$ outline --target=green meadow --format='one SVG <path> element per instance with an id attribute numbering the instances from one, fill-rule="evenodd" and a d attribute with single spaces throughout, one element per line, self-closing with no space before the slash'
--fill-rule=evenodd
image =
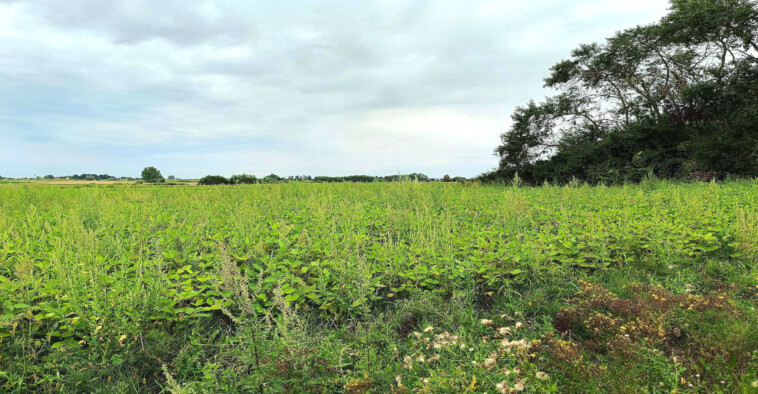
<path id="1" fill-rule="evenodd" d="M 607 187 L 582 185 L 530 187 L 418 182 L 317 184 L 311 183 L 207 187 L 189 186 L 4 184 L 0 186 L 0 392 L 393 392 L 758 392 L 758 182 L 687 183 L 647 180 L 637 185 Z"/>

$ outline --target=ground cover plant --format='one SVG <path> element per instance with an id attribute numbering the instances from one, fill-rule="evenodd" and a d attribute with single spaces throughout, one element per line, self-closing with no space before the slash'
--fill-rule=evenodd
<path id="1" fill-rule="evenodd" d="M 0 391 L 191 392 L 676 392 L 754 392 L 758 388 L 758 182 L 688 183 L 648 180 L 638 185 L 608 187 L 580 185 L 530 187 L 408 182 L 352 184 L 303 183 L 180 187 L 157 185 L 79 185 L 7 184 L 0 186 Z"/>

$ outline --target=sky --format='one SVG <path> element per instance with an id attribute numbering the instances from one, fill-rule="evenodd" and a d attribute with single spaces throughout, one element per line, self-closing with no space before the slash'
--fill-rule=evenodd
<path id="1" fill-rule="evenodd" d="M 474 176 L 498 166 L 493 151 L 509 124 L 513 108 L 551 93 L 542 87 L 550 66 L 567 57 L 580 44 L 600 41 L 622 29 L 659 20 L 669 6 L 664 0 L 468 0 L 293 1 L 289 0 L 140 0 L 118 1 L 88 0 L 0 0 L 0 177 L 24 177 L 86 173 L 138 176 L 145 166 L 157 166 L 166 177 L 195 178 L 210 174 L 346 175 L 353 174 L 384 175 L 421 172 L 431 176 Z"/>

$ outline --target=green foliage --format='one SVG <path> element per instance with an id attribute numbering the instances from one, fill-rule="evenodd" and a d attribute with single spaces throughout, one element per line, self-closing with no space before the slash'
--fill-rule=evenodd
<path id="1" fill-rule="evenodd" d="M 750 177 L 758 176 L 758 49 L 756 35 L 758 31 L 758 5 L 752 0 L 673 0 L 669 14 L 657 23 L 621 31 L 603 43 L 584 44 L 571 53 L 571 58 L 555 64 L 544 83 L 560 93 L 539 103 L 533 101 L 513 111 L 511 128 L 501 136 L 502 143 L 495 151 L 500 157 L 499 169 L 480 177 L 484 181 L 510 180 L 517 171 L 526 182 L 539 185 L 545 181 L 565 183 L 574 178 L 593 183 L 639 182 L 650 172 L 659 177 L 707 180 L 729 174 Z"/>
<path id="2" fill-rule="evenodd" d="M 229 181 L 232 184 L 254 184 L 258 182 L 257 178 L 253 175 L 248 175 L 243 173 L 243 174 L 236 175 L 232 175 Z"/>
<path id="3" fill-rule="evenodd" d="M 278 183 L 284 180 L 283 179 L 277 175 L 272 173 L 262 178 L 261 181 L 263 183 Z"/>
<path id="4" fill-rule="evenodd" d="M 233 183 L 228 179 L 219 175 L 209 175 L 204 177 L 199 180 L 198 185 L 227 185 Z"/>
<path id="5" fill-rule="evenodd" d="M 70 177 L 70 178 L 76 180 L 104 180 L 114 178 L 110 175 L 106 174 L 99 174 L 101 175 L 93 174 L 85 174 L 77 175 L 79 174 L 75 174 Z"/>
<path id="6" fill-rule="evenodd" d="M 755 181 L 680 185 L 650 177 L 638 186 L 592 187 L 577 181 L 566 187 L 504 187 L 415 182 L 263 185 L 256 187 L 203 188 L 118 185 L 63 188 L 42 184 L 0 186 L 0 391 L 158 391 L 172 387 L 207 392 L 287 391 L 400 390 L 396 376 L 407 390 L 496 392 L 498 383 L 513 387 L 521 382 L 530 390 L 566 391 L 584 375 L 564 368 L 539 347 L 546 334 L 561 335 L 552 322 L 562 309 L 579 305 L 571 300 L 582 278 L 603 284 L 621 300 L 632 297 L 623 286 L 633 283 L 649 286 L 660 284 L 677 297 L 689 294 L 713 298 L 723 293 L 730 309 L 711 311 L 717 319 L 703 320 L 687 311 L 668 309 L 665 315 L 670 327 L 690 326 L 674 349 L 694 350 L 715 347 L 729 356 L 692 358 L 698 365 L 676 365 L 668 355 L 642 351 L 640 365 L 650 369 L 628 389 L 654 389 L 660 376 L 669 392 L 679 377 L 704 376 L 702 390 L 736 391 L 753 383 L 758 354 L 749 355 L 754 338 L 755 315 L 744 314 L 758 305 L 758 207 Z M 603 382 L 623 381 L 624 370 L 609 366 Z M 581 340 L 592 338 L 574 329 Z M 500 346 L 507 337 L 514 346 Z"/>
<path id="7" fill-rule="evenodd" d="M 154 167 L 150 166 L 143 169 L 142 174 L 141 172 L 141 177 L 144 182 L 151 183 L 159 183 L 164 181 L 164 177 L 162 175 L 159 170 Z"/>

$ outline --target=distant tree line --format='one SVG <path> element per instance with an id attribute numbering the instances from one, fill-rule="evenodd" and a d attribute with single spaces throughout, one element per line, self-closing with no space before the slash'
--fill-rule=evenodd
<path id="1" fill-rule="evenodd" d="M 298 175 L 286 177 L 282 177 L 275 174 L 271 174 L 261 178 L 257 178 L 253 175 L 242 174 L 238 175 L 234 175 L 229 178 L 219 175 L 209 175 L 200 179 L 198 185 L 225 185 L 252 184 L 259 183 L 264 184 L 298 182 L 331 183 L 348 182 L 359 183 L 382 182 L 390 182 L 406 180 L 413 180 L 421 182 L 439 181 L 439 179 L 431 178 L 424 174 L 418 173 L 411 174 L 403 175 L 375 176 L 363 175 L 355 175 L 335 177 L 329 176 L 322 176 Z M 464 181 L 467 179 L 460 177 L 452 178 L 448 177 L 446 181 Z"/>
<path id="2" fill-rule="evenodd" d="M 600 182 L 615 183 L 638 181 L 651 174 L 663 178 L 707 179 L 730 175 L 753 177 L 758 176 L 758 16 L 758 4 L 753 0 L 671 0 L 669 12 L 659 22 L 622 31 L 602 43 L 585 44 L 571 52 L 571 58 L 555 64 L 544 84 L 559 93 L 540 102 L 531 101 L 513 112 L 511 128 L 501 136 L 502 143 L 495 151 L 501 160 L 498 169 L 482 175 L 481 180 L 513 179 L 516 174 L 527 183 L 537 184 L 547 181 L 560 183 L 575 179 L 596 183 Z"/>
<path id="3" fill-rule="evenodd" d="M 106 174 L 99 174 L 101 175 L 93 174 L 75 174 L 69 177 L 74 180 L 108 180 L 117 179 L 116 177 Z M 51 175 L 49 175 L 44 177 L 47 179 L 51 179 L 55 178 Z"/>
<path id="4" fill-rule="evenodd" d="M 422 173 L 401 174 L 384 176 L 355 175 L 341 176 L 323 176 L 297 175 L 283 177 L 272 173 L 261 178 L 243 173 L 234 175 L 228 178 L 220 175 L 209 175 L 202 178 L 198 181 L 198 185 L 231 185 L 254 184 L 265 184 L 299 182 L 328 183 L 350 182 L 355 183 L 388 182 L 407 181 L 430 182 L 438 181 L 447 182 L 464 182 L 468 179 L 461 177 L 453 177 L 446 175 L 440 179 L 430 177 Z M 146 183 L 165 183 L 175 185 L 176 177 L 172 175 L 165 178 L 157 168 L 151 166 L 144 168 L 138 181 Z M 136 180 L 131 177 L 116 177 L 106 174 L 89 174 L 85 173 L 68 176 L 56 177 L 61 179 L 86 180 L 90 181 L 103 180 Z M 37 179 L 56 179 L 55 175 L 46 175 L 42 177 L 36 176 Z M 188 182 L 186 179 L 178 182 Z M 1 177 L 0 179 L 9 179 Z"/>

